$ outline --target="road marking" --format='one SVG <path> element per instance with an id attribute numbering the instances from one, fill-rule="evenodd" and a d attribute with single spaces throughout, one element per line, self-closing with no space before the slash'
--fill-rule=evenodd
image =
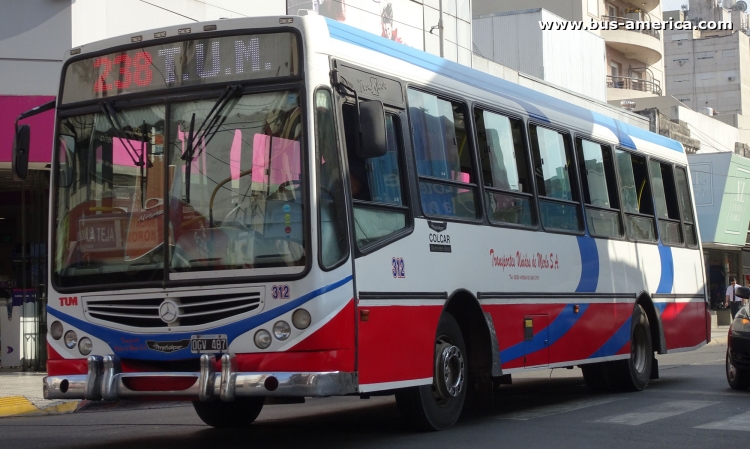
<path id="1" fill-rule="evenodd" d="M 496 417 L 499 419 L 518 420 L 527 420 L 565 413 L 590 407 L 604 404 L 624 399 L 619 397 L 612 397 L 608 398 L 595 398 L 575 400 L 562 403 L 543 406 L 531 409 L 508 414 Z"/>
<path id="2" fill-rule="evenodd" d="M 647 407 L 640 411 L 607 417 L 596 421 L 596 422 L 605 423 L 629 425 L 638 425 L 678 415 L 693 411 L 718 403 L 714 401 L 670 401 L 653 406 Z"/>
<path id="3" fill-rule="evenodd" d="M 720 421 L 713 422 L 694 427 L 700 429 L 723 430 L 750 431 L 750 427 L 747 426 L 750 419 L 750 412 L 746 412 Z"/>

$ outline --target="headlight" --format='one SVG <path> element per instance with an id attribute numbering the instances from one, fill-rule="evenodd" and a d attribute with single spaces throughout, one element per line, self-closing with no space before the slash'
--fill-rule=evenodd
<path id="1" fill-rule="evenodd" d="M 51 324 L 50 329 L 50 333 L 53 339 L 55 340 L 59 340 L 63 335 L 63 327 L 62 323 L 58 321 L 55 321 Z"/>
<path id="2" fill-rule="evenodd" d="M 745 316 L 737 316 L 734 320 L 731 327 L 732 331 L 745 332 L 750 332 L 750 320 Z"/>
<path id="3" fill-rule="evenodd" d="M 75 332 L 71 330 L 67 332 L 66 332 L 64 336 L 64 341 L 67 348 L 72 349 L 76 346 L 77 342 L 77 336 Z"/>
<path id="4" fill-rule="evenodd" d="M 82 337 L 78 344 L 79 351 L 82 355 L 86 356 L 90 354 L 92 350 L 92 341 L 87 337 Z"/>
<path id="5" fill-rule="evenodd" d="M 257 331 L 254 337 L 254 341 L 257 347 L 261 349 L 265 349 L 269 347 L 272 342 L 272 338 L 270 332 L 264 329 L 260 329 L 262 330 Z"/>
<path id="6" fill-rule="evenodd" d="M 301 330 L 305 329 L 309 326 L 311 322 L 311 318 L 310 314 L 307 310 L 303 309 L 298 309 L 293 313 L 292 318 L 292 323 L 296 328 Z"/>
<path id="7" fill-rule="evenodd" d="M 291 329 L 288 323 L 284 321 L 279 321 L 274 324 L 273 329 L 274 335 L 278 340 L 283 341 L 289 338 L 291 331 Z"/>

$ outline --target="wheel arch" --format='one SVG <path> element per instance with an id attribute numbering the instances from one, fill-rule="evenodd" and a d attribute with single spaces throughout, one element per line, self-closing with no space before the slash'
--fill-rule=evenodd
<path id="1" fill-rule="evenodd" d="M 450 295 L 443 309 L 443 313 L 450 313 L 457 321 L 463 334 L 468 354 L 470 371 L 481 376 L 483 372 L 494 377 L 502 376 L 499 346 L 492 317 L 489 313 L 483 311 L 476 296 L 466 289 L 458 289 Z"/>
<path id="2" fill-rule="evenodd" d="M 664 333 L 663 324 L 659 312 L 656 308 L 650 295 L 646 292 L 642 290 L 637 296 L 635 305 L 640 305 L 646 313 L 649 323 L 652 340 L 653 348 L 659 354 L 667 354 L 667 348 Z"/>

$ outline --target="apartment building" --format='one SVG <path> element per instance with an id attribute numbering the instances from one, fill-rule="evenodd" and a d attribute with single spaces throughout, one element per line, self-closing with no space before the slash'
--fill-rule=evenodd
<path id="1" fill-rule="evenodd" d="M 748 37 L 748 25 L 747 14 L 737 9 L 728 9 L 718 4 L 716 0 L 690 0 L 689 11 L 672 11 L 665 14 L 665 20 L 693 21 L 712 20 L 734 23 L 734 29 L 729 31 L 682 31 L 674 30 L 665 32 L 665 43 L 666 93 L 696 111 L 704 110 L 710 115 L 750 115 L 750 37 Z"/>
<path id="2" fill-rule="evenodd" d="M 603 38 L 605 43 L 605 57 L 602 62 L 605 69 L 608 101 L 632 98 L 662 96 L 664 81 L 663 35 L 661 30 L 629 30 L 621 27 L 616 30 L 591 30 Z M 660 21 L 662 16 L 661 0 L 506 0 L 499 2 L 495 0 L 473 0 L 473 12 L 475 17 L 485 15 L 535 8 L 542 8 L 566 20 L 573 21 L 582 21 L 587 25 L 592 21 L 616 21 L 623 24 L 634 21 Z"/>

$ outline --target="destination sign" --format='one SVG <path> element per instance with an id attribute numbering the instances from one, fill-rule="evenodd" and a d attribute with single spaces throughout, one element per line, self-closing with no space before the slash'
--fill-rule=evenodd
<path id="1" fill-rule="evenodd" d="M 65 74 L 62 103 L 66 104 L 105 98 L 117 95 L 137 93 L 163 89 L 226 82 L 288 77 L 300 74 L 297 40 L 294 34 L 286 32 L 269 34 L 256 34 L 181 41 L 148 46 L 75 61 L 68 65 Z"/>

